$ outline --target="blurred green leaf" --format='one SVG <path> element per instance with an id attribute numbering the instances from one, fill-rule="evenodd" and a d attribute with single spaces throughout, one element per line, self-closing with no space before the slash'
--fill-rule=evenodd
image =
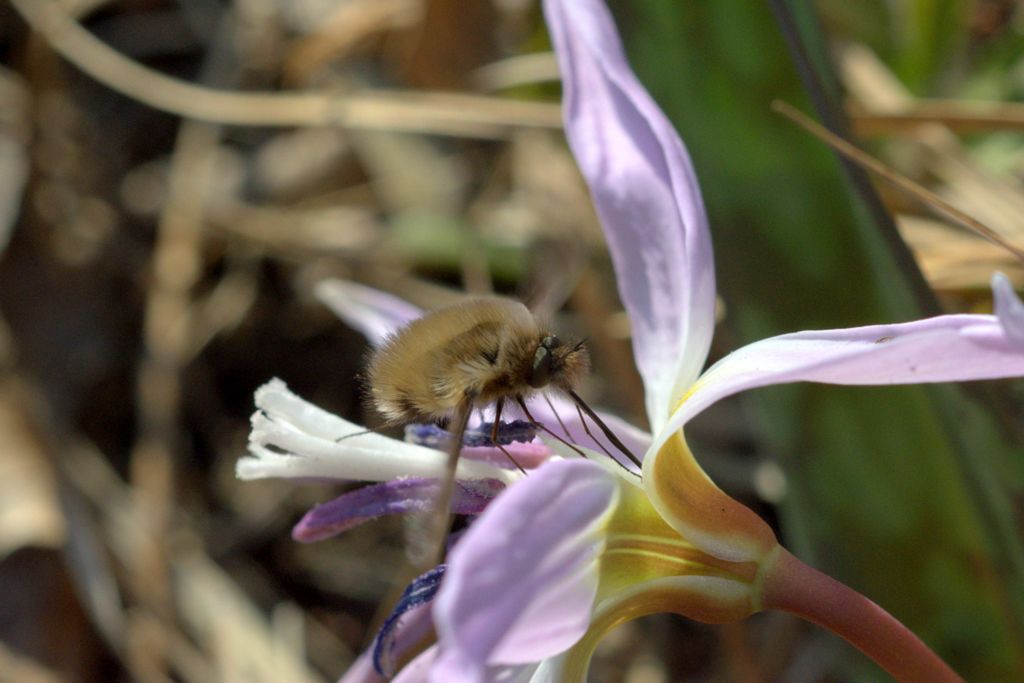
<path id="1" fill-rule="evenodd" d="M 457 217 L 447 214 L 422 210 L 410 210 L 395 215 L 384 250 L 422 269 L 459 274 L 471 250 L 479 250 L 491 279 L 501 283 L 515 283 L 524 280 L 527 269 L 526 246 L 493 241 L 481 237 Z"/>
<path id="2" fill-rule="evenodd" d="M 951 85 L 949 79 L 936 77 L 947 72 L 952 65 L 962 63 L 966 56 L 969 39 L 967 28 L 972 11 L 985 11 L 974 3 L 963 0 L 908 0 L 896 3 L 879 0 L 867 0 L 860 2 L 849 2 L 845 0 L 821 0 L 816 4 L 826 18 L 829 27 L 844 35 L 852 36 L 868 45 L 886 61 L 905 85 L 918 95 L 938 95 L 939 91 Z"/>

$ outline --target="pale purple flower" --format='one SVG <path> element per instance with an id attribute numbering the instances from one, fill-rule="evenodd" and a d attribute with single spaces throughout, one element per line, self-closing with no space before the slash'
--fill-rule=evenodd
<path id="1" fill-rule="evenodd" d="M 995 282 L 999 315 L 950 315 L 906 323 L 787 334 L 748 345 L 727 356 L 702 373 L 713 327 L 714 276 L 708 229 L 694 171 L 680 139 L 629 68 L 611 18 L 601 0 L 545 0 L 545 13 L 562 69 L 567 137 L 590 189 L 609 244 L 622 299 L 631 320 L 635 358 L 643 378 L 653 439 L 644 457 L 642 491 L 631 478 L 600 464 L 601 460 L 549 462 L 493 502 L 455 548 L 433 612 L 440 643 L 420 675 L 437 682 L 494 680 L 495 667 L 510 666 L 534 680 L 582 680 L 592 644 L 621 616 L 671 610 L 705 621 L 731 621 L 762 608 L 757 571 L 779 564 L 783 551 L 765 522 L 719 490 L 696 464 L 679 432 L 689 419 L 717 400 L 749 388 L 799 381 L 860 385 L 959 381 L 1024 376 L 1021 304 L 1004 281 Z M 553 482 L 582 480 L 593 488 L 580 499 L 589 503 L 603 495 L 609 507 L 593 506 L 592 526 L 586 526 L 573 499 L 550 494 Z M 522 566 L 547 565 L 553 551 L 570 557 L 553 573 L 521 575 Z M 495 599 L 499 586 L 515 593 L 516 600 Z M 645 557 L 654 562 L 679 563 L 672 570 L 643 564 Z M 617 494 L 601 493 L 600 481 L 614 482 Z M 551 590 L 576 587 L 553 601 Z M 514 543 L 501 535 L 503 529 L 516 529 Z M 899 653 L 882 665 L 899 667 Z M 565 651 L 575 627 L 576 646 Z M 543 518 L 544 524 L 522 523 Z"/>
<path id="2" fill-rule="evenodd" d="M 506 485 L 454 547 L 432 613 L 439 641 L 397 674 L 400 681 L 584 680 L 591 650 L 605 631 L 621 620 L 656 611 L 672 611 L 706 622 L 734 621 L 766 607 L 792 608 L 780 597 L 793 586 L 773 580 L 773 569 L 794 564 L 764 520 L 717 488 L 697 464 L 681 435 L 687 421 L 717 400 L 746 389 L 796 381 L 857 385 L 938 382 L 1024 376 L 1024 308 L 1004 279 L 993 280 L 998 315 L 952 315 L 905 323 L 795 333 L 769 338 L 738 349 L 703 372 L 713 330 L 715 290 L 710 236 L 694 170 L 680 138 L 630 70 L 610 15 L 601 0 L 545 0 L 544 11 L 563 73 L 566 131 L 605 230 L 623 302 L 631 320 L 635 359 L 643 379 L 652 437 L 608 417 L 630 447 L 644 454 L 642 478 L 589 449 L 587 461 L 565 451 L 525 476 L 481 462 L 459 462 L 459 480 L 495 480 Z M 391 482 L 404 476 L 437 477 L 443 454 L 371 435 L 362 453 L 333 440 L 345 430 L 307 405 L 280 413 L 271 427 L 254 417 L 253 459 L 239 463 L 242 476 L 298 476 L 325 476 Z M 418 312 L 371 290 L 337 282 L 320 286 L 319 295 L 372 339 L 378 339 Z M 889 670 L 900 670 L 905 652 L 892 649 L 877 660 Z M 362 659 L 344 681 L 375 680 Z M 366 457 L 397 448 L 382 464 L 366 464 Z M 576 422 L 570 428 L 577 443 L 593 448 Z M 336 458 L 338 446 L 346 450 L 344 463 Z M 296 464 L 311 455 L 314 467 Z"/>

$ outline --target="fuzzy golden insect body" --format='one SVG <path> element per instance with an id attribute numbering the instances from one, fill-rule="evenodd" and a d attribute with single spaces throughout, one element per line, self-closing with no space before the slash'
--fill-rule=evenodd
<path id="1" fill-rule="evenodd" d="M 444 421 L 454 416 L 463 405 L 475 407 L 522 398 L 550 385 L 570 393 L 589 369 L 589 356 L 581 344 L 567 346 L 543 328 L 524 305 L 514 300 L 493 297 L 471 300 L 431 312 L 397 332 L 374 354 L 369 365 L 368 377 L 373 404 L 390 423 L 418 421 Z"/>

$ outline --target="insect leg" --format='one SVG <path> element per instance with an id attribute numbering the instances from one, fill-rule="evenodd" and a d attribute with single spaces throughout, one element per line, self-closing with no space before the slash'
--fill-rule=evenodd
<path id="1" fill-rule="evenodd" d="M 521 396 L 516 396 L 517 403 L 523 411 L 529 421 L 537 427 L 551 436 L 575 452 L 582 457 L 586 457 L 585 453 L 574 445 L 548 428 L 533 417 Z"/>
<path id="2" fill-rule="evenodd" d="M 492 442 L 496 445 L 498 444 L 498 437 L 500 421 L 504 402 L 504 398 L 500 398 L 495 405 L 495 412 L 491 438 Z"/>
<path id="3" fill-rule="evenodd" d="M 567 439 L 571 438 L 571 434 L 557 412 L 553 404 L 546 393 L 542 394 L 549 407 L 551 410 Z"/>
<path id="4" fill-rule="evenodd" d="M 353 437 L 361 436 L 369 434 L 376 434 L 381 433 L 371 429 L 364 430 L 344 435 L 335 439 L 335 444 Z"/>
<path id="5" fill-rule="evenodd" d="M 494 422 L 491 437 L 492 444 L 499 449 L 520 472 L 527 474 L 526 470 L 520 465 L 506 448 L 498 442 L 498 437 L 500 421 L 505 398 L 502 398 L 497 401 L 495 408 Z"/>
<path id="6" fill-rule="evenodd" d="M 495 443 L 495 445 L 509 460 L 521 473 L 525 475 L 529 473 L 525 470 L 505 447 L 501 444 Z"/>

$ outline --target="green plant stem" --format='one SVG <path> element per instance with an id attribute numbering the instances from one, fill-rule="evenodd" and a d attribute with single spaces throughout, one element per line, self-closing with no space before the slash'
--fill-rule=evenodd
<path id="1" fill-rule="evenodd" d="M 804 563 L 780 546 L 777 556 L 765 566 L 762 589 L 763 608 L 786 611 L 828 629 L 848 641 L 899 681 L 939 683 L 963 680 L 913 633 L 886 611 L 862 595 Z"/>

